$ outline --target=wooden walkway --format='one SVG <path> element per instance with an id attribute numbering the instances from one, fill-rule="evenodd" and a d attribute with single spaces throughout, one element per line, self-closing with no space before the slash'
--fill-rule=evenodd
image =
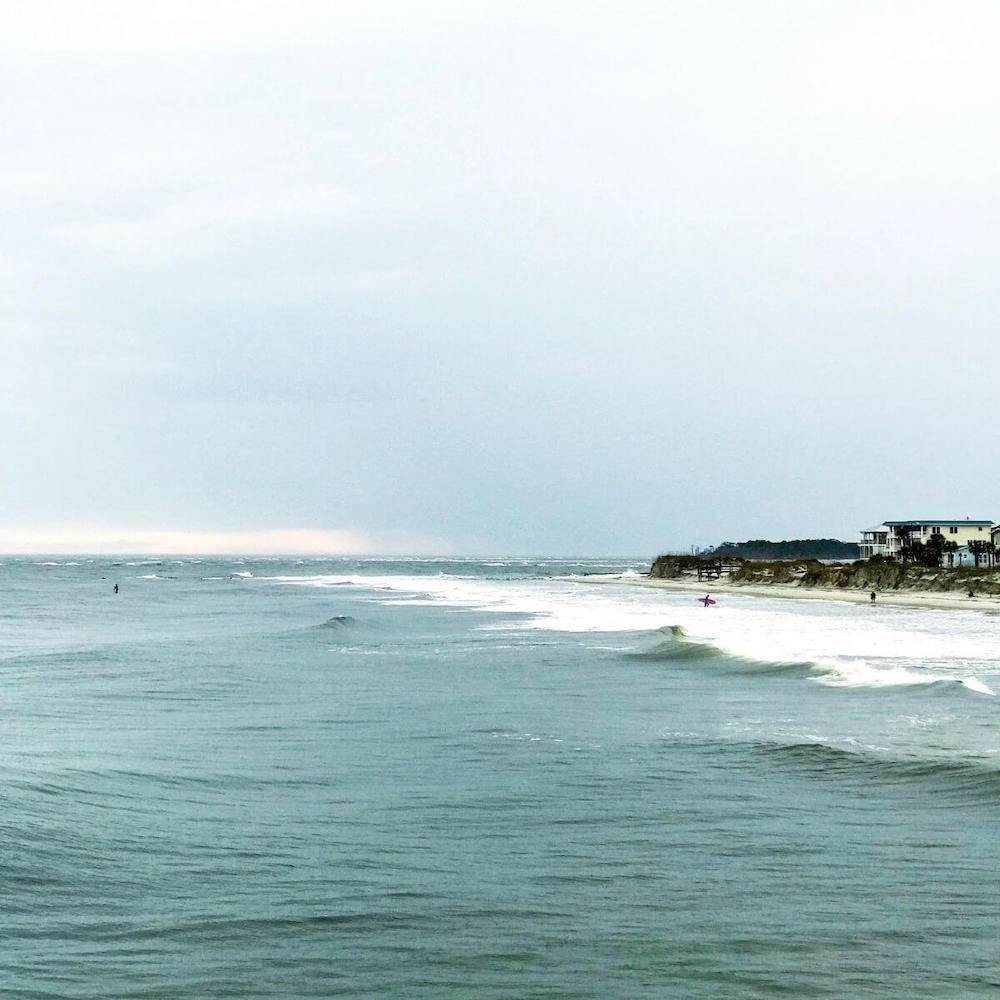
<path id="1" fill-rule="evenodd" d="M 717 561 L 708 563 L 697 568 L 697 576 L 699 581 L 710 581 L 720 579 L 724 574 L 728 575 L 738 568 L 740 563 L 718 560 Z"/>

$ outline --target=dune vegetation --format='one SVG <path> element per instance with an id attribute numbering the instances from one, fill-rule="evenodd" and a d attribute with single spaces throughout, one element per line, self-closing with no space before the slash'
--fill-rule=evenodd
<path id="1" fill-rule="evenodd" d="M 1000 594 L 1000 567 L 928 567 L 877 556 L 870 559 L 850 562 L 822 562 L 812 559 L 762 560 L 739 559 L 723 560 L 712 557 L 681 555 L 661 555 L 652 563 L 650 577 L 671 580 L 698 580 L 700 571 L 705 580 L 718 569 L 723 581 L 735 584 L 776 585 L 845 590 L 969 592 L 986 595 Z"/>

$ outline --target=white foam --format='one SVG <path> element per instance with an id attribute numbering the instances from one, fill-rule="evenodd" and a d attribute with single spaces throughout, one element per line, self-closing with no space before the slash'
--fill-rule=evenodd
<path id="1" fill-rule="evenodd" d="M 961 680 L 962 685 L 970 690 L 988 695 L 995 696 L 996 693 L 983 683 L 974 677 L 968 677 Z"/>
<path id="2" fill-rule="evenodd" d="M 868 607 L 835 602 L 807 602 L 724 594 L 715 608 L 703 608 L 692 593 L 645 588 L 591 586 L 560 579 L 508 581 L 441 574 L 431 576 L 318 574 L 266 578 L 282 584 L 314 587 L 353 586 L 386 591 L 385 603 L 408 605 L 447 605 L 512 616 L 482 627 L 496 630 L 523 629 L 569 632 L 648 632 L 670 625 L 681 625 L 691 641 L 711 644 L 728 653 L 756 661 L 814 664 L 816 682 L 840 687 L 883 687 L 956 682 L 977 693 L 995 693 L 980 676 L 1000 678 L 1000 618 L 881 608 L 874 615 Z"/>
<path id="3" fill-rule="evenodd" d="M 944 676 L 914 669 L 901 665 L 893 665 L 875 666 L 863 659 L 851 660 L 819 659 L 815 664 L 819 682 L 831 686 L 856 687 L 879 687 L 906 686 L 935 683 L 953 679 Z"/>

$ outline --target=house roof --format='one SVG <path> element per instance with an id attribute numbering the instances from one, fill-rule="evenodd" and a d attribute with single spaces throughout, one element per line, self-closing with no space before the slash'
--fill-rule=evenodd
<path id="1" fill-rule="evenodd" d="M 992 526 L 993 520 L 977 520 L 962 518 L 960 519 L 925 519 L 898 521 L 888 521 L 884 522 L 888 527 L 903 526 L 938 525 L 952 525 L 959 526 L 963 525 L 980 526 Z"/>

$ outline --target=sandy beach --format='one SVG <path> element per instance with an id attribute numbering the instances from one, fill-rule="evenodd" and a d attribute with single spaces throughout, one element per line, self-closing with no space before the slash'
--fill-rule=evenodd
<path id="1" fill-rule="evenodd" d="M 595 584 L 613 584 L 717 595 L 726 593 L 787 599 L 834 601 L 868 605 L 870 591 L 845 590 L 762 584 L 743 584 L 715 581 L 708 583 L 704 581 L 673 580 L 627 575 L 599 576 L 594 575 L 573 577 L 580 582 Z M 877 592 L 877 605 L 907 608 L 972 611 L 1000 613 L 1000 599 L 991 597 L 970 597 L 959 592 L 900 591 Z"/>

